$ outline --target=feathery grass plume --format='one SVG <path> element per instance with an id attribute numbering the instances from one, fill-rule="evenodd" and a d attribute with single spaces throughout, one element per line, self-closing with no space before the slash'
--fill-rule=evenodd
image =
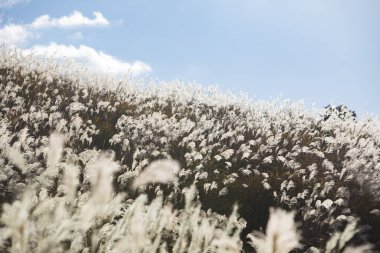
<path id="1" fill-rule="evenodd" d="M 124 198 L 123 194 L 115 195 L 112 184 L 113 177 L 113 173 L 118 169 L 118 165 L 114 162 L 107 158 L 104 154 L 100 154 L 98 158 L 95 162 L 91 164 L 88 170 L 92 175 L 93 184 L 90 192 L 85 203 L 81 207 L 80 214 L 83 221 L 83 230 L 88 229 L 88 226 L 92 224 L 97 218 L 102 217 L 107 217 L 119 208 L 120 201 Z"/>
<path id="2" fill-rule="evenodd" d="M 177 177 L 177 175 L 180 169 L 180 166 L 178 162 L 173 160 L 156 160 L 149 164 L 142 172 L 133 182 L 133 188 L 136 189 L 140 186 L 153 183 L 158 183 L 167 184 L 174 181 Z"/>
<path id="3" fill-rule="evenodd" d="M 369 244 L 363 244 L 365 245 L 357 246 L 349 246 L 344 249 L 343 253 L 370 253 L 374 252 L 373 250 L 373 246 Z"/>
<path id="4" fill-rule="evenodd" d="M 345 253 L 352 252 L 359 253 L 372 252 L 372 245 L 370 244 L 365 244 L 358 246 L 348 246 L 348 244 L 360 230 L 358 227 L 358 221 L 355 219 L 351 219 L 343 231 L 344 232 L 336 232 L 331 236 L 330 240 L 326 243 L 325 253 L 343 252 Z"/>
<path id="5" fill-rule="evenodd" d="M 294 220 L 294 212 L 288 212 L 280 209 L 276 209 L 270 208 L 270 215 L 265 234 L 259 233 L 261 232 L 252 233 L 247 236 L 251 241 L 251 245 L 256 249 L 258 253 L 287 253 L 296 248 L 300 246 L 299 242 L 300 238 L 299 232 L 297 230 L 297 226 Z"/>
<path id="6" fill-rule="evenodd" d="M 225 230 L 224 228 L 223 233 L 220 229 L 215 231 L 215 238 L 212 242 L 210 248 L 210 252 L 219 253 L 238 253 L 242 251 L 242 245 L 239 239 L 241 231 L 246 227 L 246 223 L 243 219 L 239 218 L 237 211 L 238 209 L 237 205 L 235 205 L 231 214 L 226 223 Z"/>
<path id="7" fill-rule="evenodd" d="M 54 168 L 58 163 L 60 161 L 63 149 L 64 141 L 64 135 L 63 135 L 59 133 L 54 133 L 50 135 L 49 139 L 49 143 L 46 163 L 48 168 Z"/>
<path id="8" fill-rule="evenodd" d="M 11 163 L 12 163 L 16 166 L 22 171 L 20 172 L 24 172 L 27 170 L 26 168 L 24 156 L 23 154 L 18 147 L 17 147 L 11 146 L 13 147 L 8 147 L 7 151 L 6 149 L 7 155 L 7 157 Z"/>
<path id="9" fill-rule="evenodd" d="M 31 210 L 34 206 L 35 199 L 33 198 L 33 194 L 31 191 L 27 191 L 21 200 L 15 201 L 12 205 L 8 204 L 3 204 L 3 212 L 1 218 L 1 222 L 5 227 L 0 230 L 0 233 L 9 237 L 12 243 L 10 249 L 9 249 L 11 253 L 25 253 L 29 252 L 30 242 L 32 236 L 34 236 L 35 228 L 32 223 L 29 215 Z"/>
<path id="10" fill-rule="evenodd" d="M 77 190 L 79 183 L 79 176 L 80 172 L 78 167 L 74 165 L 69 164 L 65 164 L 64 169 L 64 179 L 63 186 L 65 194 L 70 202 L 74 203 L 77 192 Z"/>
<path id="11" fill-rule="evenodd" d="M 235 209 L 229 218 L 222 216 L 213 214 L 205 213 L 201 209 L 201 205 L 194 205 L 194 199 L 196 196 L 197 191 L 195 185 L 193 185 L 185 192 L 185 208 L 180 214 L 178 218 L 179 219 L 178 234 L 172 250 L 174 252 L 182 253 L 187 252 L 216 252 L 231 253 L 240 252 L 242 248 L 242 244 L 239 235 L 244 227 L 235 221 L 239 218 Z M 228 219 L 227 225 L 224 223 Z M 232 233 L 233 229 L 237 232 Z"/>
<path id="12" fill-rule="evenodd" d="M 1 153 L 4 158 L 6 158 L 14 165 L 19 169 L 21 173 L 23 173 L 27 170 L 25 162 L 24 155 L 21 151 L 20 148 L 21 145 L 16 145 L 19 143 L 14 143 L 13 145 L 9 144 L 11 143 L 12 136 L 11 133 L 7 128 L 7 127 L 9 123 L 6 119 L 2 119 L 0 122 L 0 155 Z"/>

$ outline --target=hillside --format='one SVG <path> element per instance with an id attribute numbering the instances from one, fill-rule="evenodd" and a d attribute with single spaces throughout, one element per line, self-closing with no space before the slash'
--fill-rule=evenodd
<path id="1" fill-rule="evenodd" d="M 247 97 L 221 93 L 217 89 L 183 85 L 178 83 L 147 84 L 132 80 L 120 80 L 94 74 L 65 63 L 56 63 L 47 59 L 37 59 L 3 47 L 0 51 L 0 135 L 0 216 L 0 252 L 7 252 L 197 252 L 253 252 L 252 243 L 258 252 L 287 252 L 299 245 L 295 251 L 364 252 L 369 249 L 368 242 L 376 250 L 380 250 L 380 121 L 374 117 L 358 118 L 345 108 L 316 111 L 307 111 L 302 105 L 283 101 L 254 102 Z M 265 239 L 259 240 L 254 231 L 262 231 L 267 234 Z M 176 174 L 175 178 L 165 175 L 165 171 Z M 300 246 L 296 229 L 300 234 Z"/>

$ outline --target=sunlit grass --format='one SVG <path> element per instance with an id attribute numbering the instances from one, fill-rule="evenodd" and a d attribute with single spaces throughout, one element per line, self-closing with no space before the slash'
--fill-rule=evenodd
<path id="1" fill-rule="evenodd" d="M 308 111 L 301 104 L 284 101 L 255 102 L 242 95 L 223 94 L 216 89 L 178 83 L 142 84 L 137 80 L 121 80 L 95 74 L 72 65 L 26 56 L 2 47 L 0 53 L 0 167 L 0 195 L 1 209 L 0 252 L 253 252 L 253 245 L 258 252 L 287 252 L 296 247 L 300 251 L 321 249 L 330 252 L 363 252 L 369 250 L 368 242 L 379 249 L 380 243 L 380 176 L 380 125 L 378 119 L 371 117 L 358 118 L 345 107 Z"/>

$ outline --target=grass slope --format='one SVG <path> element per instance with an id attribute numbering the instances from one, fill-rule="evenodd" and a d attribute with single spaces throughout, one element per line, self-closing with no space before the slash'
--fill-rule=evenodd
<path id="1" fill-rule="evenodd" d="M 119 217 L 142 215 L 148 209 L 171 205 L 172 211 L 158 214 L 158 220 L 173 216 L 178 220 L 191 209 L 200 224 L 203 218 L 212 224 L 219 224 L 202 236 L 203 246 L 191 248 L 188 243 L 183 252 L 200 252 L 206 246 L 206 237 L 217 239 L 215 230 L 227 226 L 223 221 L 231 214 L 236 220 L 234 229 L 229 228 L 223 238 L 231 237 L 231 252 L 237 244 L 244 247 L 236 250 L 252 251 L 246 236 L 254 230 L 263 230 L 267 225 L 270 207 L 278 207 L 289 211 L 293 210 L 302 235 L 302 251 L 313 247 L 332 252 L 341 252 L 347 248 L 346 244 L 329 243 L 336 246 L 329 250 L 326 243 L 335 232 L 343 231 L 347 225 L 357 221 L 361 229 L 348 241 L 348 245 L 369 242 L 380 250 L 380 162 L 380 125 L 378 120 L 370 117 L 358 119 L 344 107 L 316 112 L 306 111 L 302 105 L 276 101 L 254 102 L 244 97 L 222 94 L 217 90 L 171 83 L 156 85 L 140 85 L 134 81 L 124 81 L 94 75 L 70 66 L 24 56 L 17 52 L 2 47 L 0 55 L 0 89 L 1 137 L 0 203 L 14 203 L 0 209 L 3 218 L 0 226 L 9 227 L 3 216 L 26 201 L 23 192 L 32 193 L 40 203 L 42 195 L 55 201 L 68 196 L 66 177 L 68 167 L 76 168 L 78 173 L 73 180 L 78 180 L 71 195 L 72 206 L 68 210 L 70 220 L 80 216 L 97 187 L 108 184 L 95 181 L 93 176 L 100 152 L 108 159 L 106 165 L 115 164 L 111 176 L 113 196 L 103 204 L 112 205 L 112 211 L 103 215 L 95 229 L 84 228 L 75 232 L 82 234 L 82 242 L 74 242 L 72 238 L 60 240 L 62 250 L 86 249 L 94 251 L 106 251 L 114 248 L 98 238 L 94 244 L 88 231 L 101 231 L 105 224 L 119 224 Z M 175 184 L 152 184 L 133 189 L 133 181 L 150 164 L 157 159 L 175 159 L 181 167 Z M 169 251 L 180 252 L 178 241 L 181 229 L 165 231 L 157 227 L 149 232 L 160 234 L 145 239 L 150 242 L 156 240 L 155 249 L 164 242 Z M 64 134 L 64 146 L 62 158 L 51 168 L 46 159 L 54 156 L 54 146 L 47 148 L 53 141 L 48 137 L 57 132 Z M 185 194 L 193 185 L 197 188 L 196 201 L 190 205 L 191 199 L 186 202 Z M 12 237 L 3 232 L 3 250 L 12 249 Z M 237 213 L 247 222 L 245 227 L 232 211 L 235 203 L 238 207 Z M 141 213 L 131 211 L 130 205 L 140 205 Z M 194 231 L 189 230 L 182 236 L 194 239 Z M 27 242 L 25 247 L 35 247 L 39 240 L 35 242 Z M 34 221 L 37 225 L 41 217 L 37 215 Z M 31 206 L 28 217 L 33 218 Z M 200 225 L 194 221 L 193 228 Z M 122 248 L 128 252 L 136 250 Z"/>

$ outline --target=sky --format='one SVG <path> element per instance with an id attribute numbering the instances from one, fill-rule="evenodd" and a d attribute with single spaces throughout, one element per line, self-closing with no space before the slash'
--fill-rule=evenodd
<path id="1" fill-rule="evenodd" d="M 380 116 L 380 1 L 376 0 L 214 0 L 162 0 L 158 1 L 136 0 L 48 0 L 0 0 L 0 42 L 37 54 L 69 58 L 85 63 L 91 69 L 117 75 L 126 73 L 162 81 L 179 80 L 185 82 L 196 82 L 205 86 L 217 85 L 222 89 L 237 93 L 241 91 L 258 100 L 264 100 L 278 97 L 295 101 L 303 100 L 307 108 L 312 105 L 321 108 L 329 104 L 337 105 L 344 104 L 361 115 L 366 112 Z"/>

